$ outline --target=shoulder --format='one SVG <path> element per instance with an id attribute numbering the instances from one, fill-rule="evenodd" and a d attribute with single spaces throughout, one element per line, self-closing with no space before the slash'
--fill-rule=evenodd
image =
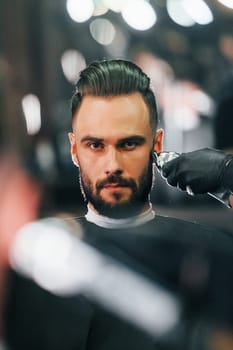
<path id="1" fill-rule="evenodd" d="M 225 232 L 210 226 L 205 225 L 192 221 L 183 220 L 178 218 L 173 217 L 156 215 L 154 219 L 152 220 L 153 224 L 154 225 L 159 227 L 160 226 L 165 229 L 172 229 L 172 231 L 179 230 L 185 230 L 197 232 L 209 232 L 210 234 L 214 234 L 226 235 L 231 236 Z"/>
<path id="2" fill-rule="evenodd" d="M 196 244 L 202 247 L 208 247 L 208 249 L 214 249 L 228 251 L 232 254 L 233 248 L 233 235 L 229 234 L 228 232 L 222 231 L 210 226 L 208 226 L 194 222 L 183 220 L 176 218 L 158 215 L 153 219 L 152 224 L 154 228 L 154 232 L 159 231 L 160 233 L 160 237 L 163 236 L 164 238 L 182 242 L 187 243 Z"/>

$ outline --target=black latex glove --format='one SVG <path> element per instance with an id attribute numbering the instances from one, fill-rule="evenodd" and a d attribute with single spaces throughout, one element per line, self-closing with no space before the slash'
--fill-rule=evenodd
<path id="1" fill-rule="evenodd" d="M 187 190 L 188 185 L 194 194 L 200 194 L 223 189 L 226 190 L 233 191 L 233 155 L 228 155 L 221 151 L 208 148 L 207 148 L 183 154 L 165 164 L 162 169 L 162 174 L 170 185 L 178 187 L 183 190 Z"/>

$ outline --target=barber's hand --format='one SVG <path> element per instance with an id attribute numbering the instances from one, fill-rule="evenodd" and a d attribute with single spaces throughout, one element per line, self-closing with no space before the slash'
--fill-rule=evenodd
<path id="1" fill-rule="evenodd" d="M 194 194 L 200 194 L 218 190 L 220 189 L 224 189 L 233 191 L 233 155 L 227 155 L 223 152 L 215 149 L 206 148 L 199 150 L 182 154 L 178 157 L 170 161 L 163 166 L 162 174 L 170 185 L 178 187 L 183 190 L 188 190 Z"/>

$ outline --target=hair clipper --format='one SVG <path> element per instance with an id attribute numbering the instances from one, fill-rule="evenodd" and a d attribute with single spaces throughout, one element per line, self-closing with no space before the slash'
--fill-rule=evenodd
<path id="1" fill-rule="evenodd" d="M 157 167 L 160 172 L 161 173 L 163 166 L 168 162 L 178 157 L 179 155 L 179 153 L 175 152 L 161 152 L 159 153 L 153 152 L 153 158 Z"/>
<path id="2" fill-rule="evenodd" d="M 168 162 L 178 157 L 179 157 L 180 154 L 176 152 L 170 151 L 172 152 L 161 152 L 159 153 L 153 152 L 153 158 L 158 169 L 161 175 L 162 175 L 162 170 L 164 165 Z M 230 207 L 229 202 L 229 196 L 231 193 L 227 190 L 221 190 L 217 192 L 208 192 L 207 194 L 216 199 L 225 205 L 229 207 Z M 194 195 L 190 186 L 186 186 L 186 192 L 190 195 Z"/>

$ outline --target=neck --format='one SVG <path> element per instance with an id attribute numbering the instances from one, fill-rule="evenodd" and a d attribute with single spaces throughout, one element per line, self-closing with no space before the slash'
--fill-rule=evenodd
<path id="1" fill-rule="evenodd" d="M 98 226 L 110 229 L 120 229 L 134 227 L 144 224 L 149 221 L 153 219 L 155 216 L 155 214 L 152 208 L 152 206 L 150 202 L 148 202 L 145 206 L 144 208 L 138 215 L 132 216 L 125 218 L 120 218 L 116 219 L 101 215 L 98 211 L 95 210 L 91 204 L 88 204 L 88 211 L 85 217 L 86 217 L 87 221 L 91 222 L 97 225 Z"/>

